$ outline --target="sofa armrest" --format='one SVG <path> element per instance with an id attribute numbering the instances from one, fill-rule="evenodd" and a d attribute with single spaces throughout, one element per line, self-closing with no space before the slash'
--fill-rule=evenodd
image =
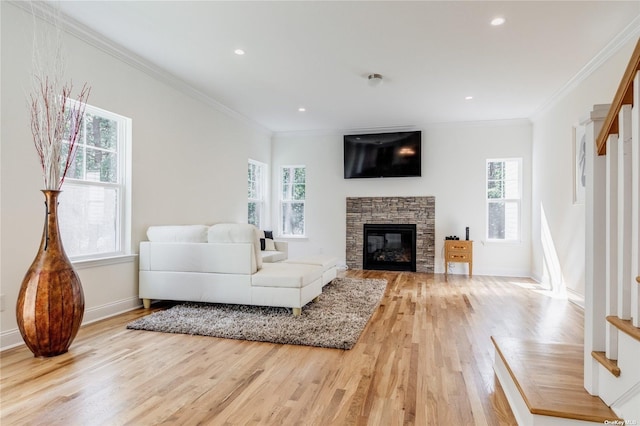
<path id="1" fill-rule="evenodd" d="M 150 245 L 151 243 L 147 241 L 142 241 L 144 242 L 140 242 L 139 251 L 139 270 L 146 270 L 146 271 L 150 270 L 150 252 L 151 248 Z"/>
<path id="2" fill-rule="evenodd" d="M 274 241 L 276 250 L 285 254 L 286 258 L 288 258 L 288 242 L 282 241 Z"/>

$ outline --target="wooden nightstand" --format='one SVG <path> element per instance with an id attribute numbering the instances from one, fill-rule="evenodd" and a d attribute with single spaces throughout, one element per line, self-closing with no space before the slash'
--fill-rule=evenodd
<path id="1" fill-rule="evenodd" d="M 445 240 L 445 253 L 444 257 L 445 261 L 445 275 L 448 275 L 448 264 L 451 262 L 457 262 L 468 263 L 469 267 L 469 276 L 472 277 L 473 257 L 473 241 L 469 240 Z"/>

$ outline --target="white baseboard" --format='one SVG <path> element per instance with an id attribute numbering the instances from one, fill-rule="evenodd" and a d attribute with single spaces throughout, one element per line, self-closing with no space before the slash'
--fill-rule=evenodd
<path id="1" fill-rule="evenodd" d="M 137 296 L 132 298 L 116 301 L 103 305 L 91 308 L 85 309 L 82 325 L 86 325 L 94 322 L 136 309 L 142 306 L 141 301 Z M 5 331 L 0 334 L 0 351 L 2 351 L 24 344 L 22 337 L 18 329 L 14 329 Z"/>
<path id="2" fill-rule="evenodd" d="M 538 274 L 534 272 L 531 272 L 530 274 L 530 278 L 535 281 L 539 284 L 542 284 L 542 277 Z"/>
<path id="3" fill-rule="evenodd" d="M 141 299 L 136 296 L 131 298 L 112 302 L 107 304 L 91 308 L 85 310 L 83 321 L 83 325 L 89 324 L 113 316 L 136 309 L 142 306 Z"/>
<path id="4" fill-rule="evenodd" d="M 571 288 L 565 287 L 567 299 L 572 303 L 584 310 L 585 306 L 585 299 L 584 294 L 579 293 L 572 289 Z M 550 285 L 547 283 L 543 283 L 542 278 L 536 274 L 531 275 L 531 279 L 544 286 L 548 287 Z"/>
<path id="5" fill-rule="evenodd" d="M 640 419 L 640 382 L 638 382 L 610 406 L 621 418 L 630 421 L 626 424 L 632 424 L 631 420 Z"/>
<path id="6" fill-rule="evenodd" d="M 514 278 L 530 278 L 530 272 L 528 271 L 497 269 L 486 270 L 473 268 L 473 276 L 490 276 Z M 448 275 L 464 275 L 468 276 L 468 266 L 464 264 L 452 264 Z M 445 274 L 444 268 L 436 266 L 434 270 L 434 274 Z"/>
<path id="7" fill-rule="evenodd" d="M 584 310 L 585 308 L 585 299 L 584 295 L 577 292 L 572 289 L 567 288 L 567 290 L 568 300 Z"/>

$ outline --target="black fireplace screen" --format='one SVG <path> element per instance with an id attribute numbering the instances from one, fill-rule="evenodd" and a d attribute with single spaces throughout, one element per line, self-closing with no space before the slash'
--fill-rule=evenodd
<path id="1" fill-rule="evenodd" d="M 416 271 L 416 224 L 364 224 L 363 243 L 364 241 L 363 269 L 403 271 Z"/>

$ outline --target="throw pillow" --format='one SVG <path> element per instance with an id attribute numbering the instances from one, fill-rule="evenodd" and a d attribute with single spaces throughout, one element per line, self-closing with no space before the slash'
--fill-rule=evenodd
<path id="1" fill-rule="evenodd" d="M 275 244 L 274 240 L 270 238 L 266 238 L 265 241 L 265 250 L 268 251 L 276 251 Z"/>
<path id="2" fill-rule="evenodd" d="M 266 239 L 264 238 L 260 238 L 260 245 L 261 251 L 265 251 L 266 243 Z"/>
<path id="3" fill-rule="evenodd" d="M 273 241 L 273 231 L 263 231 L 265 236 L 265 238 L 272 239 Z"/>

